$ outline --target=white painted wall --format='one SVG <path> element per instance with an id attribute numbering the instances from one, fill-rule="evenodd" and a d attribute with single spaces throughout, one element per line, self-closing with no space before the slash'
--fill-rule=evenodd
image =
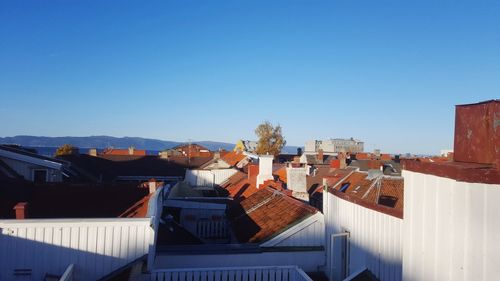
<path id="1" fill-rule="evenodd" d="M 220 267 L 251 266 L 269 266 L 292 265 L 296 265 L 308 272 L 313 272 L 318 271 L 325 261 L 325 256 L 323 251 L 311 251 L 309 252 L 273 252 L 255 253 L 233 254 L 184 254 L 177 254 L 157 253 L 155 268 L 158 269 L 204 267 Z"/>
<path id="2" fill-rule="evenodd" d="M 274 179 L 273 174 L 272 176 L 273 162 L 274 156 L 272 155 L 260 155 L 259 158 L 259 173 L 257 176 L 257 182 L 256 184 L 258 188 L 265 180 L 270 180 Z"/>
<path id="3" fill-rule="evenodd" d="M 185 180 L 192 186 L 207 186 L 220 185 L 226 181 L 238 171 L 235 169 L 224 169 L 202 170 L 190 170 L 186 170 Z"/>
<path id="4" fill-rule="evenodd" d="M 29 181 L 33 181 L 34 173 L 35 169 L 47 170 L 47 182 L 62 182 L 62 174 L 60 170 L 48 168 L 48 167 L 37 165 L 30 163 L 8 158 L 3 158 L 1 159 L 17 173 L 22 176 Z"/>
<path id="5" fill-rule="evenodd" d="M 483 184 L 459 182 L 451 179 L 408 171 L 402 171 L 405 179 L 404 226 L 404 243 L 403 276 L 404 280 L 498 280 L 500 275 L 500 184 Z"/>
<path id="6" fill-rule="evenodd" d="M 333 252 L 331 248 L 330 238 L 332 234 L 338 234 L 347 231 L 351 234 L 348 239 L 349 243 L 349 270 L 346 276 L 363 268 L 367 268 L 381 280 L 402 280 L 402 240 L 403 220 L 383 213 L 372 210 L 340 198 L 328 192 L 324 192 L 323 207 L 325 217 L 326 233 L 326 237 L 327 265 L 324 272 L 329 276 L 333 275 L 330 280 L 334 281 L 344 279 L 341 275 L 342 270 L 341 253 L 339 243 L 334 243 Z"/>
<path id="7" fill-rule="evenodd" d="M 96 280 L 136 259 L 147 254 L 153 236 L 149 218 L 133 219 L 119 218 L 121 219 L 65 219 L 21 220 L 0 220 L 0 280 L 27 280 L 25 279 L 16 279 L 13 275 L 14 269 L 32 269 L 31 280 L 43 280 L 43 276 L 47 273 L 62 275 L 65 270 L 70 264 L 74 264 L 74 280 Z"/>

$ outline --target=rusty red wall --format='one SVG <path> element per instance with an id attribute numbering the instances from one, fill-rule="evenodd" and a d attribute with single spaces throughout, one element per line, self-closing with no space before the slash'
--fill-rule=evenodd
<path id="1" fill-rule="evenodd" d="M 486 164 L 496 164 L 500 169 L 500 100 L 494 100 L 481 103 L 466 105 L 456 105 L 454 149 L 454 160 L 460 162 L 466 162 Z"/>
<path id="2" fill-rule="evenodd" d="M 330 161 L 330 168 L 332 168 L 339 169 L 340 167 L 340 160 L 338 159 L 334 159 Z"/>

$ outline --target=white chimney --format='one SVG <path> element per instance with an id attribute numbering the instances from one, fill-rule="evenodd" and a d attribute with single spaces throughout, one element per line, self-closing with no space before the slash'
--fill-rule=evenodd
<path id="1" fill-rule="evenodd" d="M 153 180 L 151 180 L 148 182 L 149 192 L 150 194 L 154 193 L 156 191 L 157 187 L 157 182 Z"/>
<path id="2" fill-rule="evenodd" d="M 307 167 L 292 167 L 290 166 L 286 168 L 287 174 L 287 189 L 292 190 L 292 196 L 304 201 L 309 201 L 309 195 L 307 190 L 306 171 Z"/>
<path id="3" fill-rule="evenodd" d="M 256 183 L 257 188 L 266 181 L 269 180 L 273 180 L 274 178 L 272 174 L 273 162 L 274 156 L 272 155 L 260 155 L 259 158 L 259 173 L 257 176 L 257 185 Z"/>

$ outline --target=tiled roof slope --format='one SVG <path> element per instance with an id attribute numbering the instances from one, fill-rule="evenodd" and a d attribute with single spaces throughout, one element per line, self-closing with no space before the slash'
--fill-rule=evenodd
<path id="1" fill-rule="evenodd" d="M 231 166 L 234 166 L 241 161 L 247 157 L 242 153 L 237 151 L 231 151 L 222 156 L 221 155 L 221 159 Z"/>
<path id="2" fill-rule="evenodd" d="M 240 243 L 256 243 L 265 241 L 275 236 L 317 212 L 318 210 L 275 189 L 267 187 L 261 189 L 249 197 L 231 206 L 228 212 L 233 231 L 235 235 Z"/>
<path id="3" fill-rule="evenodd" d="M 353 172 L 352 174 L 334 183 L 329 183 L 329 186 L 335 185 L 336 194 L 344 194 L 351 198 L 357 198 L 357 202 L 362 201 L 371 204 L 385 207 L 397 210 L 402 212 L 404 205 L 404 183 L 403 178 L 399 177 L 380 176 L 373 178 L 369 178 L 367 172 Z"/>
<path id="4" fill-rule="evenodd" d="M 143 218 L 147 216 L 148 206 L 150 200 L 153 194 L 154 193 L 151 193 L 145 196 L 129 208 L 126 211 L 119 215 L 119 217 L 126 218 Z"/>
<path id="5" fill-rule="evenodd" d="M 244 180 L 248 178 L 248 175 L 238 170 L 237 172 L 224 182 L 221 185 L 222 188 L 227 188 L 235 185 Z"/>

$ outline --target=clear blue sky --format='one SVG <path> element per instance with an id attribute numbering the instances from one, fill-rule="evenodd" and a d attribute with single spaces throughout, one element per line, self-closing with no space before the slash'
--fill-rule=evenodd
<path id="1" fill-rule="evenodd" d="M 289 145 L 303 145 L 306 140 L 336 137 L 354 137 L 364 140 L 368 149 L 378 148 L 390 152 L 438 153 L 439 149 L 453 147 L 454 105 L 498 98 L 500 93 L 500 1 L 403 0 L 275 1 L 106 1 L 18 1 L 2 0 L 0 7 L 0 137 L 23 134 L 52 136 L 80 136 L 93 135 L 136 136 L 181 141 L 190 139 L 234 142 L 240 138 L 254 139 L 254 127 L 264 120 L 281 124 Z"/>

